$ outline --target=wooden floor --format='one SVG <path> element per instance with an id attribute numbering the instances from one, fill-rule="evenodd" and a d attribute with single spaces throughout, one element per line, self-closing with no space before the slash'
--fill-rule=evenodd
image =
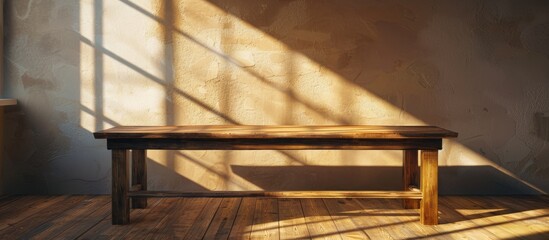
<path id="1" fill-rule="evenodd" d="M 177 198 L 149 199 L 149 208 L 132 210 L 131 215 L 132 224 L 123 226 L 112 226 L 110 216 L 110 198 L 106 196 L 11 196 L 0 199 L 0 239 L 160 239 L 164 238 L 177 239 L 306 239 L 406 239 L 424 238 L 463 239 L 549 239 L 549 196 L 495 197 L 464 197 L 454 196 L 440 197 L 440 226 L 425 226 L 418 224 L 418 211 L 401 209 L 399 200 L 373 199 L 279 199 L 257 198 L 201 198 L 187 199 Z"/>

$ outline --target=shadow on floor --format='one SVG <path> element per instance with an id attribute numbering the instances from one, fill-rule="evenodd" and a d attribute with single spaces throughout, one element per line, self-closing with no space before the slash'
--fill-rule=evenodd
<path id="1" fill-rule="evenodd" d="M 232 172 L 259 187 L 266 190 L 355 190 L 400 190 L 402 186 L 402 167 L 380 166 L 251 166 L 231 165 Z M 439 166 L 439 194 L 444 195 L 498 195 L 521 194 L 539 194 L 536 190 L 529 187 L 521 181 L 510 176 L 490 166 Z"/>

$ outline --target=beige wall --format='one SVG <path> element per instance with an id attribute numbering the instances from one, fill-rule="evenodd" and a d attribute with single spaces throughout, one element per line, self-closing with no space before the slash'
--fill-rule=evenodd
<path id="1" fill-rule="evenodd" d="M 3 168 L 4 162 L 4 147 L 3 149 L 4 143 L 4 110 L 0 105 L 0 194 L 4 194 L 4 180 L 3 182 L 4 177 L 3 172 L 4 172 Z M 4 94 L 3 79 L 3 57 L 0 61 L 0 98 L 2 98 Z M 0 36 L 4 37 L 3 36 L 3 0 L 0 0 Z M 0 41 L 0 56 L 3 56 L 3 37 Z"/>
<path id="2" fill-rule="evenodd" d="M 110 161 L 105 142 L 93 139 L 92 132 L 116 125 L 229 124 L 424 124 L 441 126 L 461 133 L 458 139 L 444 142 L 445 149 L 441 152 L 441 193 L 531 193 L 549 190 L 549 47 L 549 6 L 540 2 L 492 1 L 269 1 L 244 0 L 226 1 L 187 0 L 57 1 L 11 0 L 6 3 L 6 29 L 5 71 L 7 95 L 19 99 L 18 108 L 7 113 L 5 180 L 9 192 L 60 193 L 107 193 L 110 188 Z M 192 151 L 170 152 L 150 151 L 150 186 L 154 189 L 215 190 L 268 189 L 399 189 L 401 153 L 366 151 Z"/>

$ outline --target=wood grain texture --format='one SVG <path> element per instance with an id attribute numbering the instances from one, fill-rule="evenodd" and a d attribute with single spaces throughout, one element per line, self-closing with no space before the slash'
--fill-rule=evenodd
<path id="1" fill-rule="evenodd" d="M 353 199 L 360 207 L 357 209 L 364 209 L 364 212 L 369 222 L 366 226 L 370 226 L 368 229 L 370 230 L 374 228 L 380 228 L 379 231 L 373 231 L 375 235 L 371 235 L 382 237 L 378 239 L 400 239 L 400 236 L 410 236 L 404 232 L 403 225 L 412 221 L 405 221 L 400 218 L 400 213 L 396 211 L 415 211 L 403 209 L 401 207 L 395 208 L 388 204 L 392 201 L 382 201 L 382 199 Z M 397 199 L 396 204 L 401 203 Z M 372 231 L 368 231 L 369 234 Z"/>
<path id="2" fill-rule="evenodd" d="M 191 229 L 195 221 L 209 202 L 209 199 L 205 198 L 197 198 L 193 199 L 177 199 L 177 206 L 170 211 L 156 226 L 154 231 L 149 232 L 145 239 L 183 239 Z"/>
<path id="3" fill-rule="evenodd" d="M 0 231 L 13 225 L 35 214 L 41 209 L 46 209 L 52 206 L 57 204 L 65 198 L 58 196 L 43 197 L 33 196 L 28 196 L 26 197 L 19 197 L 15 199 L 17 204 L 8 204 L 0 207 Z"/>
<path id="4" fill-rule="evenodd" d="M 95 138 L 107 138 L 107 148 L 113 150 L 113 167 L 112 220 L 113 224 L 125 224 L 129 222 L 128 200 L 131 196 L 133 208 L 144 208 L 148 197 L 272 197 L 295 198 L 339 198 L 346 197 L 369 198 L 390 198 L 423 199 L 421 208 L 422 218 L 428 224 L 436 224 L 436 220 L 431 220 L 432 210 L 436 211 L 437 191 L 429 188 L 438 186 L 436 182 L 427 184 L 422 183 L 425 187 L 421 192 L 407 191 L 408 186 L 417 185 L 417 148 L 426 153 L 433 152 L 442 148 L 442 138 L 457 137 L 457 133 L 434 126 L 371 126 L 363 125 L 305 126 L 213 125 L 195 125 L 191 126 L 120 126 L 94 133 Z M 281 192 L 258 192 L 254 191 L 238 192 L 213 192 L 199 193 L 157 192 L 147 191 L 146 178 L 146 149 L 169 149 L 206 150 L 210 149 L 227 150 L 258 150 L 269 149 L 278 150 L 327 149 L 404 150 L 404 191 L 353 191 L 313 192 L 309 191 Z M 127 149 L 132 149 L 132 189 L 142 190 L 129 192 L 127 166 Z M 425 168 L 426 179 L 432 179 L 432 170 L 436 175 L 437 162 Z M 404 207 L 417 208 L 417 201 L 407 201 Z M 434 199 L 424 199 L 434 197 Z"/>
<path id="5" fill-rule="evenodd" d="M 51 207 L 46 208 L 42 209 L 35 209 L 36 212 L 31 217 L 12 225 L 8 228 L 3 230 L 0 235 L 0 239 L 28 239 L 37 234 L 45 230 L 54 223 L 53 222 L 65 213 L 82 202 L 86 197 L 84 196 L 58 196 L 59 200 L 64 204 L 56 204 Z"/>
<path id="6" fill-rule="evenodd" d="M 132 187 L 135 185 L 140 185 L 140 190 L 147 190 L 147 177 L 146 154 L 146 150 L 142 149 L 143 150 L 137 150 L 135 149 L 131 151 L 132 153 L 132 182 L 131 180 Z M 142 209 L 147 207 L 147 198 L 131 198 L 131 204 L 132 208 Z"/>
<path id="7" fill-rule="evenodd" d="M 250 237 L 252 239 L 279 239 L 279 231 L 278 227 L 279 215 L 278 217 L 279 210 L 278 203 L 277 199 L 267 198 L 262 199 L 257 199 L 256 203 L 253 221 L 252 231 Z"/>
<path id="8" fill-rule="evenodd" d="M 322 199 L 301 199 L 301 202 L 306 222 L 307 227 L 309 231 L 311 239 L 342 239 L 335 224 L 334 223 Z"/>
<path id="9" fill-rule="evenodd" d="M 128 159 L 128 151 L 123 149 L 116 149 L 112 151 L 112 224 L 117 225 L 121 225 L 129 223 L 130 210 L 129 208 L 130 204 L 128 195 L 129 187 L 129 179 L 128 170 L 129 166 Z"/>
<path id="10" fill-rule="evenodd" d="M 76 239 L 84 233 L 86 232 L 103 220 L 109 217 L 111 213 L 110 196 L 96 196 L 97 199 L 105 199 L 105 204 L 99 207 L 93 207 L 93 208 L 86 206 L 84 208 L 91 212 L 89 215 L 78 217 L 68 229 L 66 225 L 62 225 L 65 230 L 54 238 L 57 239 L 69 240 Z M 109 218 L 108 224 L 111 224 Z"/>
<path id="11" fill-rule="evenodd" d="M 410 236 L 414 236 L 411 238 L 419 239 L 423 236 L 428 236 L 438 233 L 435 229 L 437 226 L 424 225 L 420 223 L 418 214 L 406 214 L 409 212 L 407 209 L 403 209 L 400 203 L 396 201 L 388 199 L 375 199 L 380 202 L 379 208 L 388 208 L 391 214 L 398 218 L 397 221 L 400 222 L 406 222 L 403 224 L 393 225 L 397 228 L 395 230 L 402 231 L 404 235 Z M 418 212 L 414 208 L 413 213 Z"/>
<path id="12" fill-rule="evenodd" d="M 438 151 L 426 150 L 421 150 L 421 172 L 420 179 L 421 177 L 421 182 L 420 186 L 422 194 L 422 198 L 420 206 L 420 222 L 425 225 L 434 225 L 438 224 Z"/>
<path id="13" fill-rule="evenodd" d="M 249 239 L 253 231 L 254 217 L 259 220 L 255 223 L 268 223 L 274 227 L 271 231 L 278 231 L 280 239 L 341 238 L 351 238 L 356 236 L 350 233 L 362 231 L 372 239 L 549 239 L 549 205 L 546 196 L 440 196 L 440 216 L 439 225 L 427 226 L 419 223 L 417 211 L 413 209 L 402 209 L 400 199 L 314 199 L 317 204 L 310 204 L 307 213 L 300 213 L 299 199 L 275 199 L 278 203 L 278 210 L 274 208 L 256 213 L 257 198 L 243 198 L 232 225 L 230 239 Z M 0 222 L 8 223 L 7 227 L 0 230 L 0 238 L 5 239 L 184 239 L 197 222 L 210 221 L 207 232 L 225 232 L 218 229 L 227 229 L 232 214 L 225 214 L 236 210 L 229 207 L 231 200 L 220 199 L 220 205 L 210 204 L 212 199 L 206 198 L 178 199 L 150 199 L 148 209 L 136 209 L 132 211 L 132 225 L 111 225 L 109 196 L 18 196 L 15 200 L 0 207 Z M 314 219 L 309 216 L 326 220 L 326 224 L 335 226 L 337 231 L 327 235 L 316 235 L 302 230 L 302 223 L 315 225 Z M 15 209 L 23 216 L 9 214 L 8 209 Z M 278 221 L 263 221 L 258 219 L 273 219 L 278 213 Z M 259 237 L 266 229 L 257 227 Z M 209 239 L 206 233 L 201 239 Z M 216 214 L 202 214 L 212 211 Z M 324 205 L 317 203 L 323 200 Z M 342 227 L 341 220 L 346 222 Z"/>
<path id="14" fill-rule="evenodd" d="M 434 126 L 384 126 L 362 125 L 252 125 L 189 125 L 185 126 L 120 126 L 97 132 L 94 133 L 95 138 L 165 138 L 191 139 L 218 139 L 227 138 L 232 139 L 236 138 L 247 139 L 251 138 L 255 139 L 268 138 L 307 138 L 311 139 L 330 138 L 371 139 L 387 138 L 391 139 L 400 138 L 440 138 L 457 137 L 457 133 L 441 128 Z"/>
<path id="15" fill-rule="evenodd" d="M 532 211 L 524 210 L 529 208 L 514 205 L 513 208 L 519 210 L 515 212 L 505 211 L 489 211 L 482 213 L 482 217 L 488 217 L 490 222 L 495 225 L 498 225 L 502 230 L 500 231 L 507 231 L 512 238 L 519 239 L 526 234 L 531 233 L 539 235 L 547 232 L 540 227 L 540 222 L 549 223 L 549 216 L 545 213 L 549 212 L 547 211 L 543 214 L 544 211 L 534 210 Z M 488 198 L 489 201 L 487 205 L 488 209 L 509 209 L 509 206 L 500 202 L 503 198 L 496 200 L 496 198 Z M 465 198 L 461 197 L 459 199 L 470 201 L 476 206 L 483 204 L 480 197 Z M 530 226 L 526 229 L 510 223 L 515 221 L 520 221 Z M 523 204 L 536 204 L 534 203 L 526 203 Z"/>
<path id="16" fill-rule="evenodd" d="M 111 204 L 108 204 L 108 214 L 102 218 L 99 216 L 97 216 L 99 220 L 94 223 L 91 228 L 80 233 L 77 238 L 68 238 L 71 239 L 77 239 L 81 240 L 90 239 L 122 239 L 122 237 L 128 234 L 135 225 L 136 224 L 120 225 L 112 225 Z M 142 222 L 149 214 L 153 212 L 158 211 L 156 207 L 162 202 L 167 199 L 154 198 L 149 200 L 149 207 L 146 209 L 137 209 L 131 212 L 132 221 L 136 223 Z M 120 231 L 120 229 L 124 229 L 124 231 Z"/>
<path id="17" fill-rule="evenodd" d="M 142 188 L 141 184 L 135 184 L 131 186 L 129 191 L 131 192 L 134 191 L 141 191 L 142 189 Z"/>
<path id="18" fill-rule="evenodd" d="M 8 204 L 12 202 L 17 200 L 21 196 L 13 195 L 3 195 L 1 196 L 0 197 L 0 209 L 3 206 Z"/>
<path id="19" fill-rule="evenodd" d="M 279 227 L 280 239 L 305 239 L 309 237 L 309 235 L 300 201 L 299 199 L 278 199 L 279 211 Z"/>
<path id="20" fill-rule="evenodd" d="M 216 198 L 210 198 L 207 203 L 198 216 L 195 220 L 187 235 L 183 238 L 188 239 L 203 239 L 206 232 L 221 203 L 222 199 Z"/>
<path id="21" fill-rule="evenodd" d="M 504 209 L 516 209 L 515 213 L 511 211 L 504 217 L 511 220 L 505 223 L 509 227 L 515 229 L 522 229 L 516 232 L 520 232 L 521 236 L 532 232 L 537 235 L 549 234 L 546 228 L 549 226 L 549 201 L 545 200 L 546 201 L 530 197 L 521 199 L 518 202 L 516 197 L 503 196 L 501 197 L 487 197 L 483 198 L 477 197 L 472 200 L 479 205 L 483 205 L 484 199 L 487 199 L 497 207 Z M 511 222 L 517 222 L 520 221 L 529 226 L 526 230 L 512 225 Z M 532 209 L 532 206 L 545 206 L 545 209 Z"/>
<path id="22" fill-rule="evenodd" d="M 109 198 L 104 197 L 100 197 L 88 196 L 77 205 L 54 218 L 49 222 L 33 229 L 26 233 L 27 237 L 31 237 L 34 239 L 59 239 L 66 238 L 71 236 L 76 237 L 69 232 L 68 230 L 80 224 L 83 224 L 82 220 L 94 212 L 108 205 Z"/>
<path id="23" fill-rule="evenodd" d="M 243 198 L 240 205 L 238 212 L 229 236 L 229 239 L 232 239 L 236 240 L 241 239 L 250 239 L 251 235 L 257 198 Z"/>
<path id="24" fill-rule="evenodd" d="M 391 237 L 385 229 L 386 225 L 383 224 L 381 220 L 384 216 L 380 216 L 380 209 L 372 207 L 371 203 L 375 199 L 361 199 L 359 203 L 359 199 L 330 199 L 325 201 L 329 210 L 330 209 L 339 210 L 340 214 L 346 213 L 360 230 L 364 231 L 370 239 L 391 239 Z"/>
<path id="25" fill-rule="evenodd" d="M 145 237 L 148 233 L 156 231 L 160 229 L 159 225 L 163 222 L 163 218 L 164 219 L 172 214 L 174 210 L 180 204 L 177 204 L 180 199 L 162 199 L 154 209 L 147 214 L 147 217 L 138 222 L 135 221 L 128 225 L 131 226 L 123 235 L 114 235 L 110 238 L 119 239 L 141 239 Z M 141 210 L 147 210 L 145 209 L 138 209 Z"/>
<path id="26" fill-rule="evenodd" d="M 223 198 L 220 205 L 204 236 L 204 239 L 227 239 L 229 236 L 241 202 L 241 198 Z"/>
<path id="27" fill-rule="evenodd" d="M 362 226 L 355 223 L 352 219 L 352 217 L 345 213 L 345 208 L 341 206 L 347 203 L 342 199 L 323 199 L 325 205 L 340 235 L 344 239 L 370 239 L 370 237 L 362 230 Z"/>
<path id="28" fill-rule="evenodd" d="M 410 199 L 421 199 L 421 192 L 413 191 L 222 191 L 200 192 L 188 192 L 166 191 L 137 191 L 128 193 L 128 196 L 133 197 L 179 197 L 194 198 L 209 197 L 213 198 L 236 197 L 249 197 L 272 198 L 343 198 L 347 197 L 358 198 L 395 198 L 399 199 L 403 198 Z"/>
<path id="29" fill-rule="evenodd" d="M 419 177 L 418 154 L 418 150 L 403 150 L 403 190 L 409 190 L 410 186 L 414 186 L 419 187 Z M 403 207 L 406 209 L 419 209 L 419 200 L 403 199 Z"/>
<path id="30" fill-rule="evenodd" d="M 457 206 L 455 206 L 447 201 L 448 197 L 441 197 L 439 203 L 439 208 L 441 215 L 439 223 L 435 228 L 438 233 L 433 235 L 433 237 L 444 236 L 450 239 L 469 239 L 473 240 L 478 239 L 498 239 L 497 236 L 491 233 L 482 227 L 482 225 L 476 225 L 470 221 L 456 210 Z"/>
<path id="31" fill-rule="evenodd" d="M 497 232 L 498 238 L 496 239 L 520 239 L 519 235 L 515 234 L 511 226 L 510 228 L 502 225 L 512 221 L 500 213 L 493 213 L 494 208 L 490 200 L 483 204 L 483 209 L 479 209 L 479 205 L 473 201 L 471 201 L 471 198 L 465 198 L 458 196 L 459 197 L 452 198 L 448 201 L 452 206 L 457 211 L 471 223 L 475 224 L 479 226 L 484 226 L 492 231 Z M 524 229 L 523 227 L 520 228 Z"/>

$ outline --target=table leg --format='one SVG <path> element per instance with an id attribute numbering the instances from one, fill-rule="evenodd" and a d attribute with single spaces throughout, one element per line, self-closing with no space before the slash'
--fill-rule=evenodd
<path id="1" fill-rule="evenodd" d="M 438 150 L 421 150 L 421 183 L 420 187 L 422 192 L 422 197 L 420 209 L 420 222 L 425 225 L 434 225 L 438 224 Z"/>
<path id="2" fill-rule="evenodd" d="M 128 160 L 128 151 L 124 149 L 113 149 L 112 152 L 112 225 L 122 225 L 127 224 L 130 222 L 128 189 L 129 191 Z"/>
<path id="3" fill-rule="evenodd" d="M 419 185 L 418 182 L 418 175 L 419 171 L 418 162 L 418 150 L 404 150 L 403 155 L 403 191 L 410 191 L 410 186 L 414 186 L 416 189 Z M 403 207 L 406 209 L 419 209 L 420 201 L 417 199 L 403 199 Z"/>
<path id="4" fill-rule="evenodd" d="M 132 185 L 139 185 L 141 186 L 140 190 L 144 191 L 147 190 L 147 178 L 146 155 L 146 150 L 132 150 Z M 143 209 L 147 207 L 147 198 L 132 198 L 132 208 L 137 209 Z"/>

